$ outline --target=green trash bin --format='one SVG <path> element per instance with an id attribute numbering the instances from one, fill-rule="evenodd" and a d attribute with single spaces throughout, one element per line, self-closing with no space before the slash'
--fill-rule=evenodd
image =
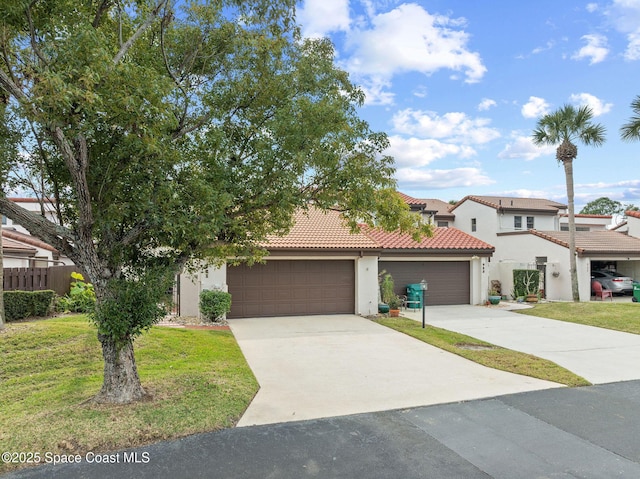
<path id="1" fill-rule="evenodd" d="M 418 284 L 410 284 L 406 286 L 407 292 L 407 299 L 408 303 L 407 307 L 411 309 L 422 309 L 422 291 L 421 286 L 418 282 Z"/>
<path id="2" fill-rule="evenodd" d="M 633 282 L 633 295 L 632 300 L 633 302 L 637 302 L 640 301 L 640 283 Z"/>

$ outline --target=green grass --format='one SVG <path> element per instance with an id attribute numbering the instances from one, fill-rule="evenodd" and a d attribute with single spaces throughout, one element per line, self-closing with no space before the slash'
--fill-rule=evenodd
<path id="1" fill-rule="evenodd" d="M 552 362 L 532 355 L 499 347 L 462 334 L 431 326 L 423 329 L 419 323 L 410 319 L 402 318 L 387 318 L 375 320 L 376 322 L 411 336 L 417 339 L 485 366 L 513 373 L 550 381 L 571 386 L 580 386 L 591 385 L 587 380 Z"/>
<path id="2" fill-rule="evenodd" d="M 636 334 L 640 334 L 640 303 L 615 303 L 603 301 L 604 302 L 556 302 L 539 304 L 530 309 L 517 310 L 518 313 L 535 316 L 610 329 Z"/>
<path id="3" fill-rule="evenodd" d="M 5 451 L 36 451 L 63 454 L 109 451 L 233 426 L 243 413 L 257 391 L 258 385 L 230 331 L 194 330 L 157 327 L 140 337 L 135 344 L 137 366 L 143 386 L 152 396 L 151 400 L 130 405 L 114 406 L 93 404 L 90 400 L 101 388 L 103 361 L 95 330 L 84 315 L 8 324 L 0 336 L 0 443 Z M 16 466 L 0 463 L 0 474 Z"/>

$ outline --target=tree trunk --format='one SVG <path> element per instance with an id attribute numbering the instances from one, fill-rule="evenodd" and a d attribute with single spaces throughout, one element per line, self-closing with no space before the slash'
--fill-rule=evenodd
<path id="1" fill-rule="evenodd" d="M 573 301 L 576 302 L 580 301 L 576 259 L 576 230 L 575 223 L 574 200 L 574 192 L 573 173 L 572 160 L 567 160 L 563 162 L 565 172 L 568 204 L 569 234 L 570 273 L 572 294 Z"/>
<path id="2" fill-rule="evenodd" d="M 102 389 L 94 399 L 97 403 L 110 403 L 121 404 L 133 402 L 147 397 L 146 393 L 142 387 L 137 370 L 134 354 L 133 341 L 129 340 L 123 345 L 119 346 L 110 338 L 99 334 L 98 337 L 102 345 L 103 356 L 104 360 L 104 379 Z"/>

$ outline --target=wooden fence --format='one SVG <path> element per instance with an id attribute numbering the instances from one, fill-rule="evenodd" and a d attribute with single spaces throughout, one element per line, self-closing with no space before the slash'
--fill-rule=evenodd
<path id="1" fill-rule="evenodd" d="M 69 293 L 71 280 L 71 273 L 78 270 L 78 266 L 61 266 L 26 268 L 3 268 L 3 291 L 10 291 L 19 290 L 24 291 L 52 290 L 61 296 Z"/>

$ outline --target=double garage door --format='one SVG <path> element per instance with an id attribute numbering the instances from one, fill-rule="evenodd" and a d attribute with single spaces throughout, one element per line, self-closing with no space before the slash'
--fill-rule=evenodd
<path id="1" fill-rule="evenodd" d="M 229 266 L 227 270 L 227 284 L 232 297 L 232 306 L 229 318 L 304 315 L 355 313 L 355 264 L 353 260 L 272 260 L 264 264 Z"/>
<path id="2" fill-rule="evenodd" d="M 470 304 L 470 265 L 469 261 L 415 262 L 394 262 L 380 261 L 378 266 L 380 273 L 384 270 L 393 276 L 397 294 L 406 294 L 406 285 L 420 283 L 423 278 L 428 282 L 428 287 L 426 301 L 427 306 L 434 305 Z"/>

